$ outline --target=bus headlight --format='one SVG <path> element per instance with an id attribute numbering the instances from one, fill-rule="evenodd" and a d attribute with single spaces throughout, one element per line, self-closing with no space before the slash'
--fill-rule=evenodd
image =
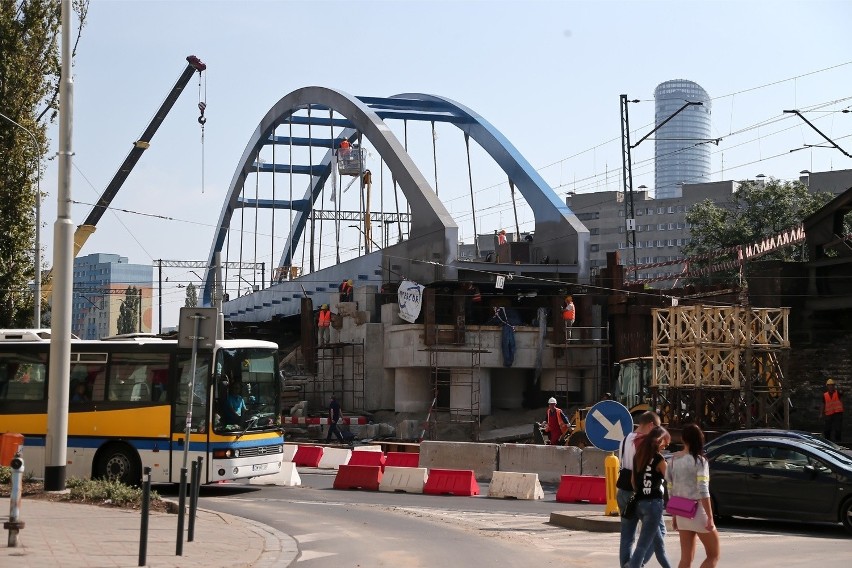
<path id="1" fill-rule="evenodd" d="M 231 449 L 222 449 L 218 450 L 214 450 L 213 455 L 214 459 L 227 459 L 235 457 L 235 450 Z"/>
<path id="2" fill-rule="evenodd" d="M 233 449 L 233 455 L 238 458 L 240 456 L 240 452 L 239 449 L 235 449 L 234 451 Z"/>

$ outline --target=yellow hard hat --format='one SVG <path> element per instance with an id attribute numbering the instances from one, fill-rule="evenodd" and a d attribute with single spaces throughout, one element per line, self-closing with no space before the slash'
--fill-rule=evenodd
<path id="1" fill-rule="evenodd" d="M 354 284 L 353 283 L 353 281 L 354 280 L 351 279 L 347 280 L 347 283 L 350 285 Z"/>
<path id="2" fill-rule="evenodd" d="M 826 381 L 826 385 L 835 385 L 835 381 L 831 378 L 830 378 Z"/>
<path id="3" fill-rule="evenodd" d="M 328 309 L 328 304 L 322 304 L 321 309 Z"/>

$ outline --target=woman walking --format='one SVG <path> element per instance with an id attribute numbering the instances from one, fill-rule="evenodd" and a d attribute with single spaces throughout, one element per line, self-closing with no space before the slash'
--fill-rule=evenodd
<path id="1" fill-rule="evenodd" d="M 675 453 L 666 476 L 671 497 L 680 497 L 699 502 L 693 519 L 675 514 L 673 518 L 673 528 L 679 532 L 681 548 L 681 559 L 677 568 L 689 568 L 694 558 L 696 547 L 696 535 L 703 545 L 707 556 L 700 568 L 714 568 L 719 561 L 720 545 L 718 533 L 714 524 L 709 489 L 709 467 L 704 452 L 704 434 L 696 424 L 687 424 L 682 433 L 683 451 Z"/>
<path id="2" fill-rule="evenodd" d="M 663 499 L 664 483 L 667 464 L 661 453 L 670 440 L 670 434 L 660 426 L 656 426 L 638 442 L 633 464 L 633 481 L 636 503 L 636 513 L 642 524 L 636 546 L 626 566 L 630 568 L 640 568 L 648 550 L 654 548 L 657 560 L 663 568 L 671 568 L 666 555 L 661 527 L 664 505 Z"/>

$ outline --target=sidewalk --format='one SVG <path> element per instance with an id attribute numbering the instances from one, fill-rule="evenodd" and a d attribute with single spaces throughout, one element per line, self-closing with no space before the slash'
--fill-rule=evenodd
<path id="1" fill-rule="evenodd" d="M 48 566 L 65 567 L 138 567 L 141 516 L 138 510 L 123 509 L 24 499 L 21 508 L 21 520 L 27 524 L 18 534 L 18 547 L 8 548 L 8 531 L 2 530 L 0 537 L 0 565 L 33 568 Z M 268 526 L 238 517 L 199 509 L 196 519 L 194 542 L 184 542 L 182 556 L 175 556 L 178 515 L 165 513 L 151 513 L 149 520 L 147 555 L 147 567 L 249 567 L 258 568 L 287 567 L 298 555 L 296 540 Z M 1 521 L 9 520 L 7 511 L 2 511 Z M 0 506 L 8 508 L 8 499 L 1 499 Z M 184 521 L 187 528 L 189 519 L 187 514 Z"/>

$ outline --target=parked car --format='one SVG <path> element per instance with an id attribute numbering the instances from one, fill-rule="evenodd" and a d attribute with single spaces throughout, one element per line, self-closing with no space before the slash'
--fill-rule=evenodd
<path id="1" fill-rule="evenodd" d="M 829 440 L 818 434 L 795 430 L 787 430 L 764 428 L 759 429 L 744 429 L 727 432 L 713 439 L 705 444 L 705 453 L 720 445 L 727 443 L 731 441 L 748 437 L 778 437 L 798 439 L 808 442 L 819 447 L 823 447 L 852 456 L 852 450 L 849 450 Z"/>
<path id="2" fill-rule="evenodd" d="M 778 519 L 792 521 L 840 522 L 852 534 L 852 457 L 828 448 L 820 447 L 801 439 L 774 436 L 742 438 L 712 447 L 707 453 L 710 470 L 710 490 L 715 512 L 718 516 L 741 516 Z"/>

